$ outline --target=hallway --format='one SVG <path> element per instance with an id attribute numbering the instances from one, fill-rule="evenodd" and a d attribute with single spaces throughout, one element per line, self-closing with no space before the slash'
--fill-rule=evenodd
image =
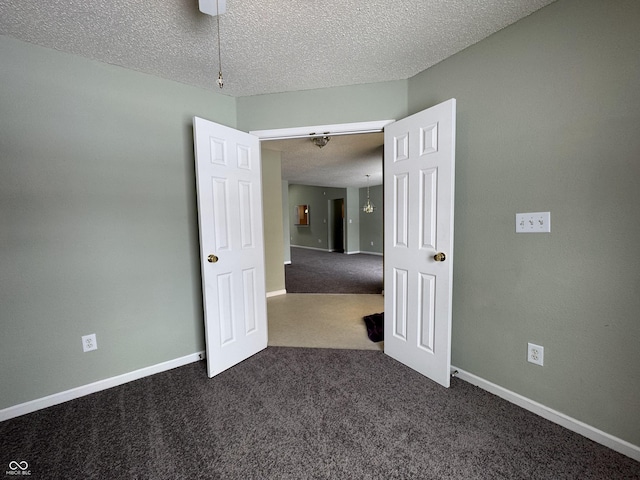
<path id="1" fill-rule="evenodd" d="M 374 343 L 368 339 L 363 317 L 370 314 L 382 312 L 384 308 L 384 299 L 383 295 L 329 294 L 286 294 L 267 299 L 268 321 L 268 346 L 275 346 L 348 349 L 373 350 L 383 350 L 384 342 Z"/>

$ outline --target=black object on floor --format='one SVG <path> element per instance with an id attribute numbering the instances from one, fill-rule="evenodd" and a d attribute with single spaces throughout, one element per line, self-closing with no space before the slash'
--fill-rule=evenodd
<path id="1" fill-rule="evenodd" d="M 379 342 L 384 340 L 384 312 L 370 315 L 363 317 L 367 328 L 367 334 L 369 338 L 372 342 Z"/>

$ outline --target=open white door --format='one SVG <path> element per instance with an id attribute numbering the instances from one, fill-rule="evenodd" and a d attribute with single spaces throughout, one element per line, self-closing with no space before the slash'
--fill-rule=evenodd
<path id="1" fill-rule="evenodd" d="M 384 211 L 385 215 L 384 240 L 385 322 L 384 343 L 385 353 L 448 388 L 450 381 L 453 258 L 453 235 L 455 148 L 455 98 L 441 104 L 408 117 L 385 127 L 384 152 Z"/>
<path id="2" fill-rule="evenodd" d="M 194 116 L 194 134 L 202 278 L 208 376 L 212 377 L 267 347 L 267 322 L 264 261 L 260 147 L 258 137 Z"/>

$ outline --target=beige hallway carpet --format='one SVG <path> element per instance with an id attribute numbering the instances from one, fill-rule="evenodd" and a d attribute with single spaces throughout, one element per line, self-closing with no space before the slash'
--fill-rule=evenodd
<path id="1" fill-rule="evenodd" d="M 383 350 L 383 342 L 376 343 L 369 341 L 363 316 L 383 312 L 385 299 L 382 295 L 368 294 L 286 294 L 267 298 L 268 322 L 268 346 L 277 346 L 344 349 Z"/>

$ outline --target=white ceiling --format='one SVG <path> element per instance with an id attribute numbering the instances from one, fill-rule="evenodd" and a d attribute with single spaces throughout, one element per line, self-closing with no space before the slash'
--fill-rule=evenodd
<path id="1" fill-rule="evenodd" d="M 366 174 L 370 175 L 369 181 L 371 186 L 382 184 L 383 143 L 384 143 L 383 133 L 366 133 L 368 134 L 342 135 L 330 137 L 330 141 L 324 147 L 320 148 L 313 143 L 310 138 L 303 138 L 284 140 L 272 140 L 262 142 L 262 149 L 281 151 L 282 165 L 282 177 L 291 184 L 299 184 L 341 188 L 354 187 L 362 188 L 368 184 Z"/>
<path id="2" fill-rule="evenodd" d="M 226 0 L 226 12 L 220 18 L 221 56 L 225 85 L 221 91 L 216 84 L 218 61 L 216 18 L 199 13 L 198 0 L 105 0 L 89 2 L 85 0 L 0 0 L 0 34 L 126 68 L 233 96 L 245 96 L 406 79 L 420 72 L 552 2 L 553 0 L 373 0 Z M 328 146 L 316 153 L 328 156 L 329 148 L 340 143 L 335 137 Z M 295 175 L 303 179 L 298 165 Z"/>

